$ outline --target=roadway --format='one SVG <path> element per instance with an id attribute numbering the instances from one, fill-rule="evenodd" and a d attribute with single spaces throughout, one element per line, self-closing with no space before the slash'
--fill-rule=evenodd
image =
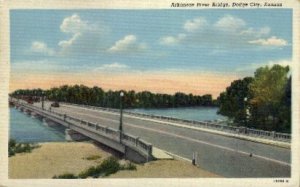
<path id="1" fill-rule="evenodd" d="M 291 153 L 289 149 L 248 141 L 186 128 L 179 127 L 160 123 L 154 121 L 124 114 L 123 119 L 123 128 L 124 132 L 140 137 L 150 143 L 154 146 L 169 152 L 188 159 L 192 159 L 193 152 L 198 152 L 198 163 L 201 168 L 225 177 L 290 177 L 291 167 L 290 168 Z M 117 129 L 119 125 L 119 114 L 112 112 L 88 109 L 75 106 L 61 104 L 59 108 L 52 108 L 54 111 L 71 116 Z M 46 102 L 45 108 L 49 109 L 49 103 Z M 36 106 L 42 106 L 37 103 Z M 253 155 L 250 157 L 250 152 Z"/>

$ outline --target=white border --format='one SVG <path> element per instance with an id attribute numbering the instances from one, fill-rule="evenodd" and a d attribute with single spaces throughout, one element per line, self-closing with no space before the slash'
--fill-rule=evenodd
<path id="1" fill-rule="evenodd" d="M 299 122 L 299 109 L 300 105 L 299 100 L 299 83 L 300 79 L 299 72 L 299 62 L 300 58 L 299 53 L 300 33 L 299 35 L 300 25 L 300 13 L 299 15 L 300 4 L 299 0 L 271 0 L 265 2 L 283 3 L 283 8 L 289 8 L 293 9 L 293 59 L 292 72 L 293 76 L 292 85 L 292 97 L 293 125 L 292 130 L 293 134 L 292 139 L 292 176 L 289 180 L 289 183 L 273 183 L 274 178 L 240 179 L 228 179 L 224 178 L 211 179 L 213 178 L 185 179 L 176 178 L 170 179 L 158 179 L 154 178 L 144 179 L 97 179 L 75 180 L 32 179 L 24 180 L 8 179 L 8 159 L 7 155 L 8 133 L 8 124 L 9 118 L 8 107 L 9 75 L 10 67 L 9 63 L 10 59 L 9 18 L 9 10 L 14 9 L 188 9 L 190 8 L 170 8 L 171 3 L 202 2 L 222 2 L 222 1 L 202 0 L 186 0 L 174 1 L 166 0 L 162 1 L 154 0 L 150 2 L 149 0 L 87 0 L 51 0 L 47 1 L 39 0 L 4 0 L 0 2 L 0 47 L 0 89 L 0 145 L 0 186 L 20 186 L 24 187 L 29 186 L 52 186 L 70 186 L 74 187 L 79 186 L 141 186 L 207 186 L 287 186 L 299 186 L 300 175 L 299 174 L 300 159 L 299 150 L 299 137 L 300 133 Z M 223 2 L 256 2 L 265 3 L 259 0 L 254 1 L 244 0 L 238 0 L 234 1 L 230 0 L 223 1 Z M 190 9 L 206 9 L 208 8 L 191 8 Z M 220 9 L 211 7 L 208 9 Z M 234 10 L 239 8 L 230 8 Z"/>

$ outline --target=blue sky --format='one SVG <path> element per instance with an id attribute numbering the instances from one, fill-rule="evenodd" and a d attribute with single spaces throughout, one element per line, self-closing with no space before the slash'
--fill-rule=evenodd
<path id="1" fill-rule="evenodd" d="M 43 87 L 51 80 L 56 80 L 54 76 L 59 76 L 63 79 L 63 75 L 74 75 L 72 83 L 84 83 L 84 77 L 101 74 L 110 77 L 111 85 L 106 84 L 106 89 L 116 89 L 123 88 L 130 89 L 129 84 L 125 86 L 114 84 L 114 76 L 121 74 L 125 77 L 147 75 L 144 85 L 150 79 L 164 79 L 162 75 L 173 74 L 172 83 L 176 82 L 176 75 L 199 75 L 210 74 L 206 76 L 217 75 L 221 80 L 223 76 L 231 77 L 227 80 L 252 75 L 257 67 L 278 63 L 285 65 L 290 64 L 292 57 L 292 11 L 288 9 L 264 9 L 254 10 L 249 10 L 14 10 L 10 11 L 12 83 L 11 89 L 28 86 L 35 87 L 26 80 L 19 80 L 18 75 L 39 76 L 44 80 Z M 196 93 L 213 92 L 218 92 L 222 90 L 203 90 Z M 152 90 L 164 92 L 164 84 L 159 87 Z M 101 87 L 101 81 L 110 81 L 96 76 Z M 137 90 L 152 89 L 145 86 L 136 88 Z M 58 84 L 69 83 L 68 81 L 64 82 L 60 79 Z M 77 82 L 76 77 L 82 77 Z M 54 82 L 48 85 L 55 86 Z"/>

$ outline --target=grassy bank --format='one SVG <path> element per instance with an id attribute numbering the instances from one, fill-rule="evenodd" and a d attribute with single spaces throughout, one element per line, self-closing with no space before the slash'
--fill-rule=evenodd
<path id="1" fill-rule="evenodd" d="M 102 173 L 102 169 L 106 167 L 105 160 L 109 160 L 112 155 L 91 143 L 85 142 L 64 142 L 62 143 L 42 143 L 38 149 L 33 149 L 31 153 L 21 153 L 9 158 L 9 178 L 52 178 L 53 176 L 66 175 L 65 177 L 68 178 L 83 176 L 84 172 L 88 171 L 92 174 L 96 171 L 101 171 L 100 173 L 101 177 L 121 178 L 140 177 L 219 177 L 214 174 L 195 167 L 190 162 L 175 160 L 159 160 L 143 164 L 135 164 L 135 170 L 124 169 L 125 160 L 119 161 L 121 163 L 115 173 L 113 172 L 106 176 Z"/>
<path id="2" fill-rule="evenodd" d="M 13 156 L 18 153 L 29 153 L 34 149 L 40 147 L 36 144 L 28 143 L 19 143 L 14 140 L 15 139 L 10 139 L 9 142 L 8 149 L 9 157 Z"/>
<path id="3" fill-rule="evenodd" d="M 70 142 L 64 142 L 60 143 L 44 143 L 38 144 L 42 147 L 32 150 L 32 152 L 24 154 L 22 153 L 9 158 L 9 178 L 51 178 L 55 175 L 58 175 L 66 173 L 73 173 L 78 174 L 85 169 L 99 163 L 103 160 L 112 155 L 98 148 L 94 145 L 90 143 L 80 142 L 76 143 Z M 95 156 L 98 159 L 90 159 Z"/>

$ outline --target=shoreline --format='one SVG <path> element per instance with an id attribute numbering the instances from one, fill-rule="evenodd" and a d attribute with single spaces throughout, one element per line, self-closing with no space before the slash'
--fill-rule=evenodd
<path id="1" fill-rule="evenodd" d="M 100 163 L 105 159 L 111 156 L 114 156 L 120 160 L 120 162 L 127 162 L 122 159 L 112 151 L 97 145 L 91 142 L 44 142 L 39 144 L 38 142 L 39 148 L 33 149 L 31 153 L 21 153 L 11 157 L 9 157 L 9 178 L 14 179 L 47 179 L 51 178 L 55 175 L 60 175 L 66 173 L 78 174 L 89 167 L 94 166 Z M 194 166 L 189 162 L 178 159 L 167 159 L 165 160 L 159 160 L 153 161 L 143 164 L 135 164 L 138 170 L 123 170 L 109 176 L 109 178 L 163 178 L 182 177 L 186 178 L 205 177 L 222 177 Z"/>

